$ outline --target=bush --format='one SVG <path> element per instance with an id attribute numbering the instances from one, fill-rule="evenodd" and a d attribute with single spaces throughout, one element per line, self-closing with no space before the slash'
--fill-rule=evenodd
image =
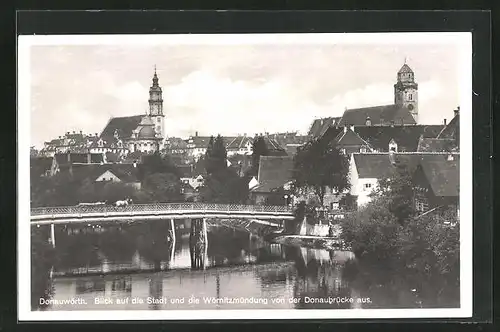
<path id="1" fill-rule="evenodd" d="M 399 233 L 400 226 L 395 217 L 389 210 L 386 203 L 381 198 L 364 207 L 360 210 L 352 214 L 342 221 L 342 229 L 343 239 L 351 245 L 353 251 L 358 258 L 365 258 L 369 257 L 378 260 L 383 260 L 394 256 Z"/>

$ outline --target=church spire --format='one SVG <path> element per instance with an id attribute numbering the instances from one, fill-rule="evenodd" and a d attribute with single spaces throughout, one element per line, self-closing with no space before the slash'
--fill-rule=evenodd
<path id="1" fill-rule="evenodd" d="M 155 63 L 154 68 L 153 84 L 153 87 L 157 87 L 158 85 L 158 78 L 156 70 L 156 65 Z"/>

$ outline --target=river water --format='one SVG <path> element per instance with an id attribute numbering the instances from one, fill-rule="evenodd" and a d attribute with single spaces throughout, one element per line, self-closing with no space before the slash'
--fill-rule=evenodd
<path id="1" fill-rule="evenodd" d="M 34 276 L 33 285 L 44 285 L 44 290 L 37 286 L 32 287 L 32 310 L 124 310 L 219 309 L 295 309 L 402 308 L 416 308 L 436 305 L 434 300 L 424 300 L 404 278 L 395 279 L 383 271 L 369 273 L 359 268 L 353 253 L 345 251 L 334 251 L 288 246 L 266 242 L 247 233 L 220 227 L 210 227 L 208 234 L 208 245 L 201 258 L 202 264 L 193 265 L 188 236 L 178 229 L 175 243 L 166 240 L 164 229 L 144 225 L 101 228 L 98 232 L 87 227 L 76 229 L 57 229 L 55 255 L 44 259 L 51 270 Z M 41 263 L 34 258 L 33 264 Z"/>

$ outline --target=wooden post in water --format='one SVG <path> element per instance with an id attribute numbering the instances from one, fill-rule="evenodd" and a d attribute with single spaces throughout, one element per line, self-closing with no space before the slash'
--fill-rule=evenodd
<path id="1" fill-rule="evenodd" d="M 174 218 L 170 219 L 171 233 L 172 242 L 175 243 L 176 239 L 175 228 Z"/>
<path id="2" fill-rule="evenodd" d="M 54 249 L 55 247 L 55 225 L 53 224 L 51 224 L 51 242 Z"/>

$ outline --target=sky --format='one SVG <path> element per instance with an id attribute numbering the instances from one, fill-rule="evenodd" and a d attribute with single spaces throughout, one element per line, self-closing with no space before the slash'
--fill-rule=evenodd
<path id="1" fill-rule="evenodd" d="M 40 148 L 44 142 L 73 131 L 95 134 L 102 131 L 111 117 L 145 114 L 148 108 L 148 91 L 151 84 L 155 66 L 163 92 L 166 135 L 172 137 L 186 137 L 196 132 L 200 135 L 230 135 L 293 131 L 306 132 L 315 118 L 341 115 L 345 109 L 390 104 L 394 103 L 394 88 L 397 72 L 405 62 L 414 70 L 419 89 L 419 124 L 438 124 L 453 117 L 453 111 L 459 104 L 459 49 L 457 45 L 446 43 L 413 44 L 409 43 L 357 44 L 325 43 L 290 43 L 186 44 L 167 43 L 150 45 L 125 43 L 78 45 L 34 45 L 30 47 L 31 144 Z"/>

